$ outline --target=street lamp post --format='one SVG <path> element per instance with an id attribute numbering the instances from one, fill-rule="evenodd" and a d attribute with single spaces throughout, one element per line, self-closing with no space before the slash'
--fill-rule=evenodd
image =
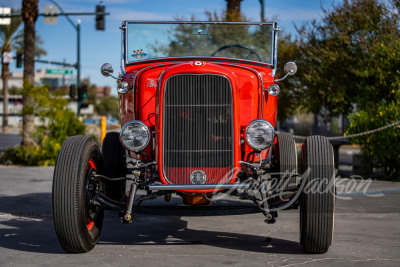
<path id="1" fill-rule="evenodd" d="M 80 66 L 81 68 L 80 59 L 80 26 L 81 22 L 79 18 L 76 23 L 76 25 L 67 14 L 66 17 L 67 19 L 77 32 L 77 62 L 75 66 L 75 67 L 77 70 L 77 79 L 76 83 L 78 91 L 79 93 L 80 87 Z M 82 103 L 82 100 L 78 100 L 77 105 L 78 106 L 77 111 L 78 117 L 80 114 L 81 107 Z M 61 6 L 56 2 L 53 0 L 47 0 L 49 1 L 58 7 L 61 11 L 61 12 L 65 13 Z"/>
<path id="2" fill-rule="evenodd" d="M 76 65 L 77 73 L 77 87 L 79 91 L 80 85 L 80 65 L 81 67 L 80 60 L 80 26 L 81 22 L 78 18 L 76 27 L 77 33 L 77 61 Z M 81 102 L 80 100 L 78 103 L 78 115 L 80 114 Z"/>

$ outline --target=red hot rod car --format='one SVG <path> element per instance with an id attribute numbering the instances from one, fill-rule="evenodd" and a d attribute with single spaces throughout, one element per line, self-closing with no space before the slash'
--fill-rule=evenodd
<path id="1" fill-rule="evenodd" d="M 277 23 L 219 22 L 162 22 L 124 21 L 121 28 L 122 40 L 121 74 L 114 76 L 112 66 L 106 63 L 101 68 L 102 75 L 116 78 L 118 86 L 121 129 L 120 133 L 108 133 L 100 147 L 88 136 L 72 136 L 64 142 L 59 153 L 54 173 L 53 192 L 53 209 L 55 229 L 61 245 L 67 252 L 87 252 L 94 247 L 100 236 L 105 209 L 118 209 L 123 223 L 131 222 L 133 212 L 138 202 L 163 196 L 167 202 L 173 194 L 181 195 L 184 205 L 209 205 L 216 196 L 231 195 L 252 201 L 264 215 L 267 223 L 275 223 L 278 211 L 290 207 L 300 207 L 300 241 L 306 252 L 323 253 L 327 251 L 332 241 L 334 198 L 333 189 L 334 175 L 333 150 L 327 139 L 320 136 L 309 136 L 302 146 L 300 166 L 298 168 L 295 142 L 289 133 L 275 132 L 278 98 L 280 90 L 278 82 L 295 73 L 298 67 L 292 61 L 284 65 L 286 75 L 280 80 L 277 76 L 277 58 L 278 30 Z M 141 190 L 146 193 L 139 197 L 137 190 Z"/>

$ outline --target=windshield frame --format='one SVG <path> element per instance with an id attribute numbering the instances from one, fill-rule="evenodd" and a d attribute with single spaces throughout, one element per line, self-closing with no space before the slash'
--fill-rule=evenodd
<path id="1" fill-rule="evenodd" d="M 219 57 L 214 57 L 217 59 L 223 59 L 231 61 L 242 61 L 251 63 L 255 63 L 258 65 L 262 65 L 274 68 L 274 72 L 276 71 L 277 57 L 277 46 L 278 30 L 276 22 L 237 22 L 203 21 L 157 21 L 135 20 L 127 20 L 122 22 L 122 26 L 119 28 L 122 30 L 121 35 L 121 68 L 123 75 L 125 72 L 125 67 L 129 65 L 143 64 L 149 61 L 171 60 L 175 59 L 176 60 L 180 58 L 203 58 L 198 56 L 165 57 L 156 58 L 139 60 L 134 62 L 128 62 L 126 49 L 128 44 L 127 45 L 128 36 L 127 25 L 130 24 L 191 24 L 196 25 L 207 24 L 244 25 L 272 25 L 271 36 L 271 58 L 272 62 L 269 63 L 250 60 L 241 59 L 237 58 Z M 208 58 L 208 56 L 204 56 L 204 58 Z"/>

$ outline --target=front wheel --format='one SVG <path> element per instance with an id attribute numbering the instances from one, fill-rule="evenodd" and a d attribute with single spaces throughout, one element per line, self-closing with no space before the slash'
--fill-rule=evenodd
<path id="1" fill-rule="evenodd" d="M 333 234 L 334 206 L 334 178 L 335 180 L 333 149 L 327 138 L 320 136 L 312 136 L 307 138 L 302 147 L 302 167 L 303 179 L 305 179 L 305 185 L 301 194 L 300 219 L 300 242 L 306 252 L 313 253 L 326 253 L 331 245 Z"/>
<path id="2" fill-rule="evenodd" d="M 55 167 L 53 179 L 53 190 L 52 195 L 54 224 L 57 236 L 62 247 L 66 252 L 73 253 L 80 253 L 87 252 L 93 249 L 99 238 L 102 227 L 104 215 L 103 209 L 97 205 L 94 199 L 97 191 L 103 191 L 103 183 L 94 174 L 102 171 L 102 158 L 98 147 L 92 138 L 84 136 L 74 136 L 68 138 L 63 144 L 59 153 Z"/>

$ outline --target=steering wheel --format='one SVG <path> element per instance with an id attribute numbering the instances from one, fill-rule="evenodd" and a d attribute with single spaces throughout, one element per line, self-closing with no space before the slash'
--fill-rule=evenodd
<path id="1" fill-rule="evenodd" d="M 229 48 L 236 47 L 245 49 L 249 51 L 249 53 L 246 57 L 246 59 L 249 59 L 251 55 L 255 55 L 260 62 L 262 62 L 262 60 L 260 56 L 256 51 L 252 49 L 247 47 L 240 44 L 228 44 L 230 45 L 225 45 L 221 47 L 211 54 L 211 56 L 214 56 L 221 51 Z"/>

